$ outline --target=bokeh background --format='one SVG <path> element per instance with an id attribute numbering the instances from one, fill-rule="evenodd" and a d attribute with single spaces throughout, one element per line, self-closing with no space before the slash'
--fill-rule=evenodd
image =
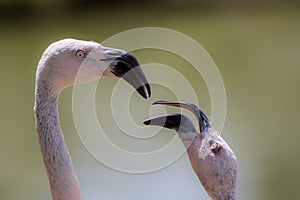
<path id="1" fill-rule="evenodd" d="M 208 52 L 216 63 L 224 80 L 227 96 L 227 115 L 222 134 L 237 154 L 240 165 L 238 194 L 240 199 L 277 200 L 286 199 L 295 200 L 300 199 L 300 179 L 299 132 L 298 128 L 300 95 L 299 91 L 300 81 L 300 9 L 298 1 L 287 0 L 245 1 L 230 0 L 226 1 L 191 0 L 137 1 L 115 1 L 52 0 L 41 1 L 35 0 L 0 0 L 0 151 L 0 199 L 6 200 L 29 199 L 51 199 L 47 178 L 41 159 L 34 126 L 33 104 L 34 100 L 35 71 L 39 58 L 46 47 L 54 41 L 69 37 L 100 42 L 113 35 L 131 28 L 150 26 L 164 27 L 176 30 L 188 35 L 200 43 Z M 129 174 L 116 171 L 100 163 L 89 154 L 81 143 L 75 128 L 72 116 L 72 89 L 68 88 L 62 93 L 59 107 L 62 127 L 82 189 L 84 199 L 208 199 L 194 174 L 185 155 L 171 165 L 155 172 L 144 174 Z M 169 65 L 189 78 L 200 100 L 198 104 L 209 114 L 211 109 L 210 98 L 204 82 L 198 78 L 192 78 L 193 71 L 185 61 L 177 56 L 169 53 L 151 49 L 134 52 L 142 64 L 153 62 Z M 130 102 L 133 116 L 135 104 L 142 106 L 144 102 L 150 107 L 150 103 L 159 98 L 171 99 L 175 97 L 158 86 L 153 86 L 153 90 L 159 91 L 149 101 L 144 101 L 136 93 Z M 109 105 L 109 99 L 116 80 L 107 78 L 103 83 L 107 89 L 97 97 L 99 104 L 97 108 L 99 113 Z M 134 148 L 135 141 L 131 141 L 115 126 L 112 130 L 111 140 L 125 148 Z M 161 131 L 165 141 L 175 136 L 173 132 L 166 130 Z M 109 128 L 114 123 L 112 117 L 104 118 L 104 125 Z M 144 141 L 140 148 L 153 145 Z M 138 124 L 141 118 L 133 117 Z"/>

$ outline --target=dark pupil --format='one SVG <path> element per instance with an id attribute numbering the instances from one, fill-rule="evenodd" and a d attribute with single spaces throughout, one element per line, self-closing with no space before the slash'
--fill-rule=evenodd
<path id="1" fill-rule="evenodd" d="M 216 154 L 219 153 L 222 148 L 218 143 L 216 148 L 211 151 Z"/>
<path id="2" fill-rule="evenodd" d="M 84 55 L 84 53 L 83 52 L 79 50 L 77 53 L 78 58 L 79 57 L 83 57 Z"/>

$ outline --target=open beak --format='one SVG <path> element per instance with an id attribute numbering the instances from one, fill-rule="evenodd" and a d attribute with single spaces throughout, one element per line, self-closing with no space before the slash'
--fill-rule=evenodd
<path id="1" fill-rule="evenodd" d="M 120 55 L 116 57 L 114 61 L 110 64 L 110 69 L 111 73 L 118 77 L 122 78 L 135 88 L 139 94 L 145 98 L 145 99 L 150 98 L 151 94 L 151 91 L 150 86 L 138 62 L 136 58 L 131 54 L 126 52 L 126 53 Z"/>
<path id="2" fill-rule="evenodd" d="M 210 121 L 207 116 L 202 109 L 195 105 L 190 103 L 180 102 L 162 101 L 157 101 L 152 104 L 154 105 L 163 105 L 179 107 L 185 108 L 189 110 L 196 116 L 199 123 L 200 135 L 203 139 L 205 137 L 205 133 L 206 133 L 208 129 L 212 127 Z"/>

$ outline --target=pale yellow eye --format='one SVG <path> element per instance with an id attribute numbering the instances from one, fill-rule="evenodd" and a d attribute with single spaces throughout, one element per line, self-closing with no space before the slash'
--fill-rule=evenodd
<path id="1" fill-rule="evenodd" d="M 215 142 L 214 142 L 211 144 L 211 148 L 212 150 L 217 148 L 218 146 L 219 145 Z"/>
<path id="2" fill-rule="evenodd" d="M 76 57 L 79 58 L 84 58 L 85 56 L 85 52 L 82 50 L 78 50 L 76 53 Z"/>
<path id="3" fill-rule="evenodd" d="M 215 140 L 209 140 L 209 143 L 211 151 L 216 154 L 217 153 L 219 153 L 222 148 L 222 147 L 219 143 L 214 141 Z"/>

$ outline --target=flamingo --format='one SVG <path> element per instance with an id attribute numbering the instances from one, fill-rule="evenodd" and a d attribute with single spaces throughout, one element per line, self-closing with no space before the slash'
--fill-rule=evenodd
<path id="1" fill-rule="evenodd" d="M 193 112 L 199 123 L 199 132 L 197 132 L 190 119 L 183 115 L 177 114 L 166 115 L 148 119 L 143 122 L 146 125 L 153 125 L 165 127 L 177 131 L 179 137 L 187 150 L 190 162 L 195 173 L 206 191 L 212 200 L 237 200 L 237 185 L 238 165 L 238 161 L 233 151 L 216 130 L 212 126 L 210 121 L 207 116 L 202 110 L 202 109 L 195 105 L 190 103 L 186 103 L 166 101 L 158 101 L 153 103 L 155 105 L 165 105 L 185 108 Z"/>
<path id="2" fill-rule="evenodd" d="M 150 87 L 142 70 L 136 58 L 131 54 L 122 50 L 105 47 L 96 42 L 71 39 L 64 39 L 53 43 L 45 50 L 39 62 L 36 74 L 35 101 L 34 108 L 37 134 L 44 165 L 46 169 L 51 190 L 52 200 L 81 200 L 82 198 L 79 185 L 76 174 L 73 167 L 69 151 L 68 150 L 61 130 L 58 111 L 58 99 L 61 92 L 67 87 L 96 80 L 102 77 L 121 77 L 135 88 L 139 94 L 145 98 L 149 98 L 151 93 Z"/>

